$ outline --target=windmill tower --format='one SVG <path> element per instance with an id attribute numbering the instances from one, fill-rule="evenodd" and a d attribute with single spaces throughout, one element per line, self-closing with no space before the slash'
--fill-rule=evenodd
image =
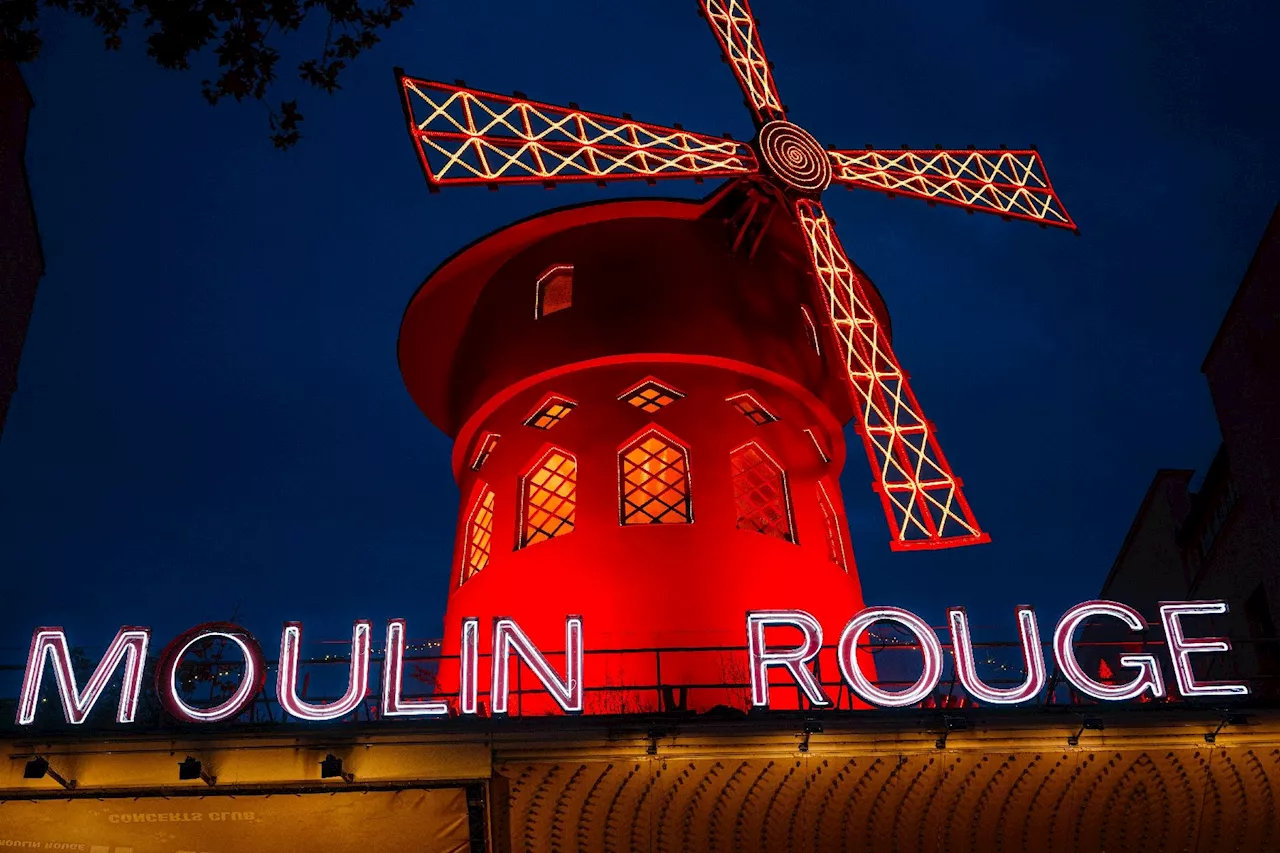
<path id="1" fill-rule="evenodd" d="M 406 310 L 399 345 L 400 366 L 409 390 L 426 415 L 455 440 L 453 465 L 463 497 L 445 626 L 446 653 L 455 653 L 460 619 L 513 616 L 544 649 L 561 647 L 566 612 L 583 615 L 590 647 L 620 650 L 587 674 L 588 684 L 711 684 L 734 680 L 723 655 L 711 652 L 664 655 L 662 672 L 638 649 L 742 645 L 746 609 L 803 608 L 829 626 L 842 623 L 863 604 L 837 480 L 846 455 L 841 426 L 853 419 L 869 460 L 896 550 L 970 545 L 987 542 L 891 347 L 889 315 L 875 285 L 845 254 L 819 198 L 833 182 L 1073 229 L 1035 150 L 824 150 L 805 130 L 788 121 L 746 1 L 700 0 L 700 6 L 746 96 L 756 133 L 747 143 L 560 106 L 409 77 L 398 71 L 409 129 L 431 191 L 450 185 L 728 178 L 702 202 L 638 199 L 558 209 L 514 224 L 465 247 L 431 274 Z"/>

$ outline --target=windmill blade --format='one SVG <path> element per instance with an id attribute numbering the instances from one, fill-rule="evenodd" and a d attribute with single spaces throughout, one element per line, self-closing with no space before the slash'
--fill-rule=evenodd
<path id="1" fill-rule="evenodd" d="M 769 121 L 785 118 L 785 111 L 775 86 L 770 66 L 765 56 L 756 22 L 747 0 L 699 0 L 702 13 L 710 25 L 746 97 L 747 105 L 752 109 L 757 127 Z"/>
<path id="2" fill-rule="evenodd" d="M 869 299 L 867 289 L 845 253 L 820 202 L 803 198 L 793 204 L 809 249 L 811 264 L 829 313 L 830 329 L 847 376 L 868 458 L 877 477 L 876 486 L 894 536 L 889 545 L 895 550 L 946 548 L 988 542 L 989 536 L 981 531 L 962 492 L 960 481 L 954 476 L 939 447 L 932 424 L 926 420 Z"/>
<path id="3" fill-rule="evenodd" d="M 891 150 L 829 150 L 834 183 L 925 199 L 931 202 L 959 206 L 971 211 L 991 213 L 1076 230 L 1075 225 L 1053 188 L 1038 152 L 1034 150 Z"/>
<path id="4" fill-rule="evenodd" d="M 409 128 L 430 187 L 454 184 L 554 183 L 564 181 L 596 181 L 631 179 L 703 178 L 749 174 L 757 171 L 756 159 L 749 146 L 742 142 L 588 112 L 572 107 L 558 107 L 515 96 L 507 96 L 400 75 L 400 81 Z"/>

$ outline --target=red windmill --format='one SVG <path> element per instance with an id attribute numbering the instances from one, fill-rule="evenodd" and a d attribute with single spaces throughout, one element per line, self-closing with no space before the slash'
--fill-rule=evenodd
<path id="1" fill-rule="evenodd" d="M 643 179 L 650 183 L 665 179 L 723 177 L 746 183 L 750 199 L 734 248 L 750 251 L 763 232 L 761 221 L 779 207 L 790 212 L 804 233 L 814 282 L 829 313 L 830 344 L 842 355 L 857 422 L 897 550 L 953 547 L 990 541 L 976 519 L 897 358 L 860 273 L 846 255 L 821 202 L 821 193 L 833 183 L 916 198 L 1075 230 L 1075 225 L 1056 195 L 1036 150 L 825 150 L 806 130 L 788 121 L 747 0 L 700 0 L 700 12 L 708 21 L 743 90 L 757 132 L 750 144 L 636 121 L 626 114 L 619 118 L 529 100 L 520 92 L 511 97 L 399 75 L 410 127 L 431 191 L 452 184 L 504 184 Z"/>

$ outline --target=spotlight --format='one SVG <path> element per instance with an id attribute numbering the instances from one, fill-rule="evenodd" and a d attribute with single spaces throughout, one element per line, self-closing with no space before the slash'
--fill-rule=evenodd
<path id="1" fill-rule="evenodd" d="M 1092 716 L 1084 716 L 1081 723 L 1081 727 L 1075 734 L 1068 737 L 1067 741 L 1070 746 L 1078 746 L 1080 737 L 1085 730 L 1096 731 L 1101 731 L 1106 728 L 1101 718 Z"/>
<path id="2" fill-rule="evenodd" d="M 67 779 L 51 767 L 47 759 L 41 756 L 36 756 L 28 761 L 24 769 L 24 779 L 40 779 L 47 776 L 55 781 L 65 789 L 70 790 L 75 789 L 77 783 L 75 779 Z"/>
<path id="3" fill-rule="evenodd" d="M 821 721 L 813 719 L 805 719 L 803 726 L 803 730 L 802 739 L 798 747 L 798 751 L 802 753 L 808 753 L 810 737 L 813 734 L 819 734 L 823 732 L 823 726 Z"/>
<path id="4" fill-rule="evenodd" d="M 200 779 L 210 786 L 216 785 L 216 777 L 206 772 L 203 768 L 202 762 L 189 756 L 178 764 L 179 770 L 179 780 L 191 780 Z"/>
<path id="5" fill-rule="evenodd" d="M 1248 716 L 1244 714 L 1224 712 L 1223 716 L 1220 723 L 1214 731 L 1204 735 L 1205 743 L 1212 744 L 1216 743 L 1216 737 L 1222 730 L 1228 726 L 1237 726 L 1248 725 Z"/>
<path id="6" fill-rule="evenodd" d="M 344 772 L 343 767 L 343 760 L 332 754 L 327 754 L 325 758 L 320 762 L 322 779 L 331 778 L 340 778 L 349 783 L 354 782 L 354 773 Z"/>

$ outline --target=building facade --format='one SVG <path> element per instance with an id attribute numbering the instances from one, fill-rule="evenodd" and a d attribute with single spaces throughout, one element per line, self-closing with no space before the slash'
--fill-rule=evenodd
<path id="1" fill-rule="evenodd" d="M 1218 599 L 1229 601 L 1233 610 L 1214 625 L 1236 643 L 1229 664 L 1218 662 L 1223 677 L 1242 676 L 1255 679 L 1261 690 L 1280 691 L 1280 646 L 1276 639 L 1280 616 L 1280 206 L 1272 216 L 1202 366 L 1222 433 L 1222 443 L 1198 488 L 1192 491 L 1193 470 L 1160 470 L 1152 481 L 1099 596 L 1133 603 L 1149 620 L 1158 621 L 1156 605 L 1161 600 Z"/>
<path id="2" fill-rule="evenodd" d="M 33 102 L 16 64 L 0 60 L 0 434 L 2 434 L 10 401 L 17 388 L 20 360 L 39 279 L 45 270 L 25 166 L 25 155 L 28 119 Z"/>

